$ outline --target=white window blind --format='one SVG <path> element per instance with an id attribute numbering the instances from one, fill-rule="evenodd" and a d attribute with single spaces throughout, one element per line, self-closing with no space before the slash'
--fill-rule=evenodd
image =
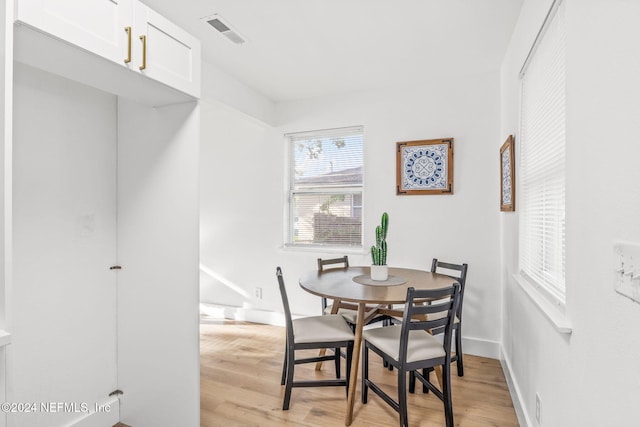
<path id="1" fill-rule="evenodd" d="M 285 134 L 289 147 L 290 168 L 289 173 L 289 221 L 288 246 L 322 246 L 355 247 L 362 246 L 362 205 L 363 183 L 363 126 L 305 132 Z"/>
<path id="2" fill-rule="evenodd" d="M 544 289 L 554 302 L 564 304 L 565 300 L 565 132 L 566 124 L 565 43 L 566 37 L 564 8 L 561 1 L 555 1 L 521 73 L 520 178 L 520 219 L 519 252 L 521 273 L 540 288 Z"/>

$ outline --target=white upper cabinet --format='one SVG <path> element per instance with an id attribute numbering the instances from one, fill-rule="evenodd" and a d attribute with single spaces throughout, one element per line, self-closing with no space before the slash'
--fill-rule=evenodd
<path id="1" fill-rule="evenodd" d="M 196 98 L 200 97 L 201 51 L 199 40 L 136 0 L 17 0 L 16 21 L 20 23 L 111 61 L 135 72 Z"/>
<path id="2" fill-rule="evenodd" d="M 132 6 L 133 0 L 18 0 L 16 10 L 17 20 L 30 26 L 96 54 L 114 61 L 118 61 L 124 64 L 127 48 L 127 35 L 124 28 L 132 26 Z"/>
<path id="3" fill-rule="evenodd" d="M 138 44 L 140 48 L 134 49 L 134 69 L 149 77 L 162 82 L 183 92 L 199 97 L 200 93 L 201 67 L 201 52 L 200 41 L 145 5 L 136 1 L 134 16 L 134 42 Z"/>

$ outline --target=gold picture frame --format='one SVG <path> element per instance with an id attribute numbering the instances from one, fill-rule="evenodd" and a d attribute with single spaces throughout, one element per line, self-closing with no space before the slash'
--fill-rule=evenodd
<path id="1" fill-rule="evenodd" d="M 514 139 L 513 135 L 509 135 L 507 139 L 500 148 L 500 175 L 501 179 L 500 192 L 500 210 L 508 212 L 511 211 L 515 211 L 515 167 L 514 144 Z"/>
<path id="2" fill-rule="evenodd" d="M 396 178 L 397 195 L 453 194 L 453 138 L 398 142 L 396 149 L 396 167 L 397 171 Z"/>

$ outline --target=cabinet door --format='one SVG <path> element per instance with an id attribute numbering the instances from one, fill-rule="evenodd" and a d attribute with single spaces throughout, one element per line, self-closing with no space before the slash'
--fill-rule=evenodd
<path id="1" fill-rule="evenodd" d="M 127 53 L 128 39 L 125 27 L 132 27 L 132 0 L 18 0 L 17 5 L 16 16 L 17 20 L 96 54 L 116 62 L 124 63 Z"/>
<path id="2" fill-rule="evenodd" d="M 199 110 L 195 102 L 178 104 L 156 109 L 118 98 L 118 196 L 117 237 L 118 259 L 123 268 L 118 274 L 118 386 L 124 393 L 120 398 L 122 406 L 121 421 L 130 426 L 199 426 L 198 298 L 199 258 L 198 231 L 198 166 Z"/>
<path id="3" fill-rule="evenodd" d="M 117 388 L 116 341 L 117 273 L 109 269 L 116 260 L 116 159 L 117 117 L 115 96 L 17 63 L 14 88 L 13 189 L 13 283 L 8 302 L 13 343 L 8 348 L 8 399 L 12 402 L 79 402 L 87 402 L 89 409 L 110 402 L 109 411 L 89 414 L 84 425 L 113 426 L 119 419 L 118 401 L 107 395 Z M 51 426 L 74 425 L 82 414 L 59 410 L 56 414 L 39 411 L 7 414 L 8 426 Z"/>
<path id="4" fill-rule="evenodd" d="M 200 41 L 162 16 L 152 10 L 140 2 L 135 2 L 134 24 L 135 43 L 139 43 L 140 47 L 134 49 L 134 63 L 138 65 L 135 69 L 139 69 L 144 62 L 145 66 L 140 72 L 147 76 L 195 97 L 200 97 L 200 80 L 201 54 Z M 146 37 L 146 41 L 140 40 L 141 35 Z M 146 50 L 146 58 L 142 55 Z"/>

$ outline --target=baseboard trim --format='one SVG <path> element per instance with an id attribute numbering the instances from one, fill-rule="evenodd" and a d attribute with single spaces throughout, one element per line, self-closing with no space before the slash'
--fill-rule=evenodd
<path id="1" fill-rule="evenodd" d="M 99 402 L 96 402 L 96 407 L 89 407 L 89 412 L 85 414 L 80 418 L 68 425 L 68 427 L 97 427 L 114 426 L 120 421 L 119 406 L 119 399 L 116 397 L 111 397 Z M 98 408 L 102 408 L 102 410 L 95 410 Z M 109 408 L 107 413 L 106 408 Z"/>
<path id="2" fill-rule="evenodd" d="M 500 343 L 493 341 L 469 337 L 462 336 L 463 353 L 483 357 L 494 359 L 499 359 L 500 351 Z"/>
<path id="3" fill-rule="evenodd" d="M 525 427 L 532 427 L 533 425 L 529 416 L 526 410 L 526 407 L 523 403 L 522 395 L 515 379 L 512 373 L 511 364 L 502 346 L 500 346 L 500 360 L 512 401 L 518 420 L 520 426 Z"/>
<path id="4" fill-rule="evenodd" d="M 279 326 L 285 326 L 284 314 L 265 310 L 261 310 L 253 308 L 249 308 L 229 306 L 206 303 L 200 303 L 200 315 L 201 323 L 213 323 L 225 319 L 229 319 L 239 321 L 244 321 Z"/>

